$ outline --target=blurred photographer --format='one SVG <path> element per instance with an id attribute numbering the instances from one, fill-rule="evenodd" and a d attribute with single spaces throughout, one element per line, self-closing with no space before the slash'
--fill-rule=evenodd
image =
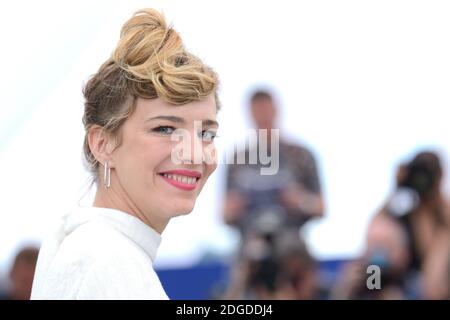
<path id="1" fill-rule="evenodd" d="M 384 206 L 369 225 L 367 240 L 367 249 L 361 260 L 350 265 L 345 272 L 341 282 L 348 281 L 346 296 L 350 298 L 394 298 L 417 299 L 449 299 L 450 234 L 449 230 L 448 207 L 441 192 L 442 168 L 438 155 L 431 152 L 420 152 L 408 163 L 398 168 L 396 188 Z M 378 265 L 381 270 L 381 291 L 373 291 L 367 290 L 365 282 L 367 275 L 364 269 L 369 265 Z"/>
<path id="2" fill-rule="evenodd" d="M 236 162 L 227 166 L 226 194 L 224 204 L 224 219 L 226 223 L 236 228 L 241 234 L 241 247 L 235 265 L 233 282 L 238 292 L 244 292 L 243 284 L 253 288 L 257 298 L 271 297 L 278 292 L 276 283 L 282 267 L 275 243 L 279 235 L 289 231 L 297 235 L 297 242 L 303 241 L 298 235 L 300 229 L 309 219 L 323 216 L 324 207 L 316 163 L 311 152 L 304 147 L 288 143 L 278 135 L 277 131 L 272 131 L 276 126 L 277 107 L 273 96 L 267 91 L 260 90 L 253 93 L 250 100 L 250 111 L 256 127 L 258 140 L 256 145 L 246 146 L 245 149 L 234 155 Z M 266 175 L 261 173 L 263 168 L 267 168 L 267 163 L 261 160 L 260 147 L 267 151 L 268 156 L 276 163 L 277 173 Z M 261 141 L 261 128 L 267 131 L 266 141 Z M 250 163 L 251 155 L 257 155 L 256 163 Z M 246 159 L 246 164 L 239 163 L 236 159 Z"/>
<path id="3" fill-rule="evenodd" d="M 310 254 L 304 242 L 299 238 L 299 234 L 293 230 L 282 232 L 272 232 L 267 230 L 258 234 L 254 233 L 247 239 L 243 246 L 240 258 L 233 269 L 230 284 L 222 298 L 230 299 L 272 300 L 276 299 L 287 300 L 304 300 L 321 298 L 321 289 L 318 282 L 317 263 Z"/>
<path id="4" fill-rule="evenodd" d="M 271 156 L 275 152 L 271 149 L 273 140 L 277 142 L 278 153 L 279 157 L 271 160 L 277 161 L 278 170 L 274 175 L 261 175 L 261 168 L 268 167 L 262 164 L 259 157 L 257 163 L 233 164 L 227 166 L 226 192 L 224 204 L 224 220 L 228 224 L 238 228 L 244 237 L 246 233 L 255 227 L 255 217 L 264 215 L 268 216 L 267 220 L 273 220 L 280 224 L 298 229 L 311 218 L 323 216 L 324 207 L 316 163 L 312 154 L 309 150 L 303 147 L 287 143 L 277 135 L 273 138 L 271 129 L 276 129 L 277 108 L 273 96 L 268 91 L 258 90 L 252 95 L 250 101 L 251 114 L 257 130 L 263 129 L 267 130 L 267 153 Z M 259 156 L 260 140 L 257 145 L 248 147 L 237 155 L 237 158 L 249 159 L 251 153 Z"/>

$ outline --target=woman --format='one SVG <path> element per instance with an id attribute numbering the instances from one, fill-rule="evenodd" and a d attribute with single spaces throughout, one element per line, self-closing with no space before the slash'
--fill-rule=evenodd
<path id="1" fill-rule="evenodd" d="M 218 127 L 216 116 L 218 109 L 217 90 L 218 82 L 217 75 L 197 58 L 186 50 L 177 32 L 166 24 L 163 16 L 152 8 L 138 11 L 123 27 L 119 42 L 112 55 L 84 87 L 85 109 L 83 120 L 86 131 L 84 146 L 84 153 L 98 187 L 92 207 L 79 208 L 63 218 L 55 233 L 43 243 L 39 256 L 31 299 L 168 299 L 152 266 L 161 238 L 161 234 L 171 218 L 191 212 L 196 199 L 209 176 L 216 169 L 215 152 L 213 141 Z"/>

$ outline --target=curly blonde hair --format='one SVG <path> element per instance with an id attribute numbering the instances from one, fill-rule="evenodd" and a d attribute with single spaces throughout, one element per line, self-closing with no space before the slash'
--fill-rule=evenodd
<path id="1" fill-rule="evenodd" d="M 173 105 L 179 105 L 201 100 L 214 93 L 216 98 L 216 109 L 220 109 L 217 95 L 218 81 L 218 75 L 197 57 L 186 50 L 179 35 L 172 27 L 168 26 L 163 15 L 154 9 L 144 9 L 135 13 L 122 27 L 119 41 L 111 56 L 90 79 L 86 84 L 83 90 L 85 101 L 85 108 L 83 118 L 83 122 L 86 134 L 83 149 L 85 158 L 89 167 L 94 174 L 98 171 L 99 164 L 90 149 L 87 136 L 90 128 L 95 125 L 100 126 L 106 132 L 117 137 L 120 145 L 120 137 L 118 133 L 122 125 L 135 110 L 137 98 L 151 99 L 160 98 Z"/>

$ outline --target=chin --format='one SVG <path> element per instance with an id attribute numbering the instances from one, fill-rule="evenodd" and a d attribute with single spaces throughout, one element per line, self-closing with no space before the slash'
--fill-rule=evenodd
<path id="1" fill-rule="evenodd" d="M 181 201 L 178 203 L 174 203 L 173 206 L 172 210 L 169 214 L 175 217 L 177 216 L 186 215 L 190 213 L 191 213 L 194 208 L 195 202 L 190 201 L 186 201 L 186 202 Z"/>

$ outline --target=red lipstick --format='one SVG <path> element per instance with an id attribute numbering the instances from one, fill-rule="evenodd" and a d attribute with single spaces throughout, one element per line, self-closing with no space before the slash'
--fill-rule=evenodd
<path id="1" fill-rule="evenodd" d="M 184 170 L 180 169 L 178 170 L 170 170 L 159 173 L 164 180 L 170 184 L 180 189 L 188 191 L 194 190 L 196 188 L 198 180 L 203 176 L 198 171 Z"/>

